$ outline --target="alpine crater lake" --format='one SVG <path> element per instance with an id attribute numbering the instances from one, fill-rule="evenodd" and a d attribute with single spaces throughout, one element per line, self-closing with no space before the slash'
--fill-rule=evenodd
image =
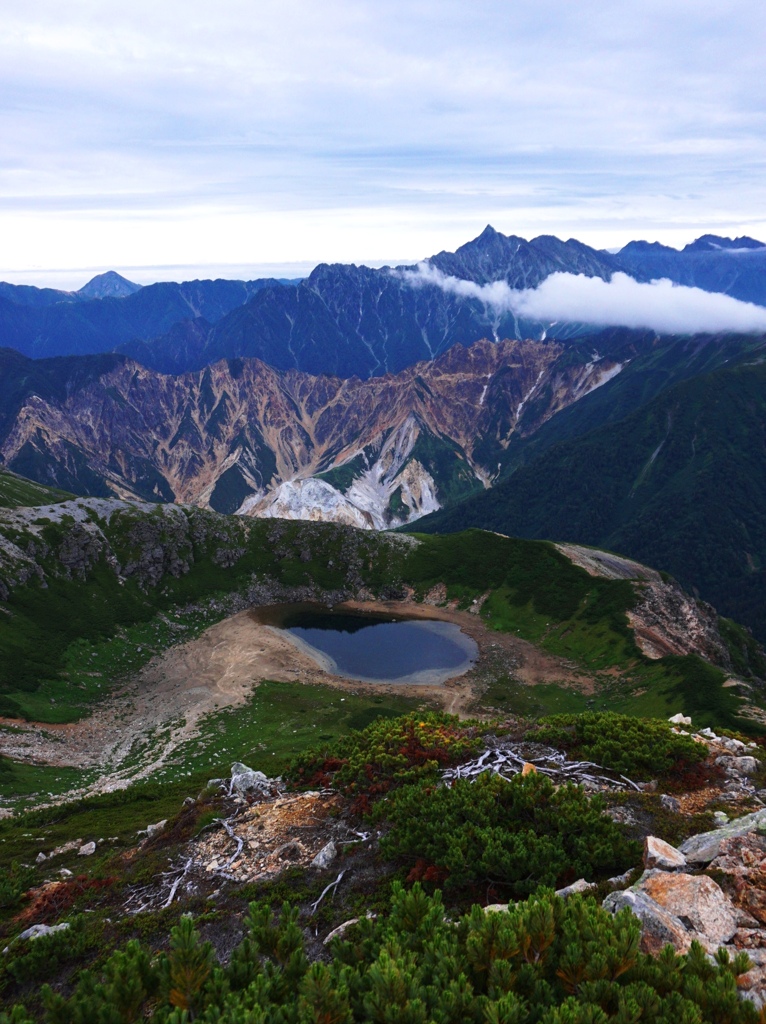
<path id="1" fill-rule="evenodd" d="M 440 684 L 471 669 L 478 658 L 478 646 L 456 624 L 432 619 L 397 617 L 389 614 L 369 613 L 328 608 L 317 603 L 274 605 L 254 611 L 259 623 L 287 632 L 289 639 L 314 658 L 324 671 L 364 682 L 421 685 Z"/>

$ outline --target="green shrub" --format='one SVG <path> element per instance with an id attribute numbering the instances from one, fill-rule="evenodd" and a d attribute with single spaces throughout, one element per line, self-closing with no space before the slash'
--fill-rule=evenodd
<path id="1" fill-rule="evenodd" d="M 33 885 L 35 877 L 35 872 L 33 868 L 22 866 L 15 861 L 8 867 L 0 867 L 0 909 L 8 909 L 16 906 L 21 900 L 22 895 Z"/>
<path id="2" fill-rule="evenodd" d="M 555 715 L 542 720 L 539 726 L 527 734 L 528 738 L 565 750 L 575 757 L 593 761 L 604 767 L 640 780 L 662 777 L 704 760 L 707 754 L 707 748 L 690 737 L 673 732 L 669 722 L 657 719 L 641 719 L 609 712 L 587 712 L 582 714 Z"/>
<path id="3" fill-rule="evenodd" d="M 153 961 L 137 943 L 110 958 L 100 979 L 85 971 L 69 997 L 48 993 L 47 1024 L 134 1024 L 145 1020 L 163 1024 L 340 1024 L 621 1024 L 757 1024 L 760 1015 L 751 1002 L 738 999 L 737 979 L 750 965 L 744 953 L 731 960 L 722 953 L 712 962 L 697 943 L 681 958 L 668 948 L 656 959 L 638 953 L 640 925 L 627 909 L 612 917 L 593 900 L 575 897 L 565 902 L 544 891 L 502 913 L 486 913 L 477 905 L 457 922 L 447 921 L 439 892 L 429 898 L 418 885 L 408 892 L 399 885 L 394 889 L 391 913 L 376 920 L 363 919 L 344 939 L 336 939 L 325 962 L 308 963 L 296 911 L 286 906 L 277 921 L 263 906 L 251 905 L 248 933 L 225 968 L 217 966 L 190 922 L 174 930 L 172 952 Z M 9 1016 L 0 1015 L 0 1024 L 28 1024 L 28 1017 L 19 1007 Z M 184 990 L 164 986 L 172 971 Z"/>
<path id="4" fill-rule="evenodd" d="M 514 777 L 510 782 L 486 772 L 473 782 L 459 779 L 450 787 L 431 787 L 427 783 L 402 789 L 379 807 L 379 815 L 387 817 L 392 829 L 380 842 L 384 853 L 414 862 L 425 878 L 444 877 L 447 889 L 491 883 L 516 898 L 527 895 L 541 885 L 553 886 L 583 876 L 589 879 L 623 871 L 637 860 L 639 848 L 625 839 L 618 826 L 604 813 L 601 798 L 588 798 L 581 788 L 569 784 L 556 789 L 548 778 L 537 774 Z"/>

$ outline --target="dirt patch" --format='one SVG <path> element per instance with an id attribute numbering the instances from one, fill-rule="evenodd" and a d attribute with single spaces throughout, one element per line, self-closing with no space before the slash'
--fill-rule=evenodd
<path id="1" fill-rule="evenodd" d="M 230 821 L 231 835 L 221 828 L 196 841 L 189 851 L 197 868 L 214 876 L 221 873 L 239 882 L 263 881 L 274 877 L 288 866 L 309 866 L 316 855 L 332 841 L 338 845 L 355 839 L 350 828 L 337 818 L 344 801 L 338 795 L 309 792 L 279 798 L 273 802 L 258 803 Z"/>

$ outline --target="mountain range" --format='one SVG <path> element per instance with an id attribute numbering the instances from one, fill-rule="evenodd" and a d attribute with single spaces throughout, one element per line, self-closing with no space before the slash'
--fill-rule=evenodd
<path id="1" fill-rule="evenodd" d="M 532 321 L 493 309 L 475 297 L 454 295 L 432 284 L 414 288 L 400 269 L 320 264 L 304 281 L 201 281 L 157 284 L 138 289 L 117 275 L 102 275 L 76 294 L 0 284 L 0 344 L 34 357 L 121 351 L 146 366 L 169 374 L 197 370 L 222 358 L 257 357 L 279 369 L 364 378 L 399 371 L 419 361 L 435 358 L 456 343 L 467 345 L 484 338 L 542 338 L 553 333 L 561 340 L 593 332 L 588 324 Z M 766 306 L 766 245 L 749 238 L 728 239 L 706 234 L 680 251 L 655 243 L 631 242 L 616 254 L 594 249 L 576 240 L 540 236 L 529 241 L 514 235 L 506 236 L 489 226 L 476 238 L 454 251 L 435 254 L 425 264 L 442 273 L 481 285 L 502 280 L 513 289 L 535 288 L 554 272 L 581 274 L 606 280 L 619 271 L 643 282 L 660 277 Z"/>
<path id="2" fill-rule="evenodd" d="M 39 484 L 78 494 L 197 504 L 224 513 L 337 521 L 375 530 L 405 524 L 427 532 L 478 526 L 514 535 L 572 541 L 615 549 L 673 574 L 682 584 L 766 637 L 766 518 L 763 378 L 765 338 L 757 335 L 664 336 L 620 327 L 597 332 L 583 324 L 557 324 L 553 341 L 546 324 L 521 322 L 472 298 L 429 285 L 414 288 L 400 269 L 320 265 L 305 281 L 197 282 L 139 287 L 115 274 L 101 275 L 75 294 L 2 285 L 0 291 L 0 461 Z M 619 270 L 642 282 L 664 276 L 684 284 L 766 304 L 766 246 L 753 239 L 705 235 L 679 251 L 656 243 L 632 242 L 615 254 L 545 235 L 528 241 L 488 229 L 458 250 L 430 257 L 431 270 L 480 286 L 502 281 L 514 289 L 533 288 L 557 271 L 606 279 Z"/>

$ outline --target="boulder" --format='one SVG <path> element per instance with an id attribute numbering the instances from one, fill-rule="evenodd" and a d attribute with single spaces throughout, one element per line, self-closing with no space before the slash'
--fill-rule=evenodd
<path id="1" fill-rule="evenodd" d="M 262 772 L 254 770 L 241 763 L 232 764 L 231 773 L 230 792 L 235 793 L 242 797 L 265 798 L 271 795 L 273 784 L 271 780 Z"/>
<path id="2" fill-rule="evenodd" d="M 645 874 L 637 884 L 637 889 L 675 917 L 688 929 L 715 946 L 728 941 L 735 935 L 738 927 L 738 914 L 718 884 L 707 876 L 653 871 Z"/>
<path id="3" fill-rule="evenodd" d="M 566 899 L 573 895 L 586 893 L 597 888 L 597 883 L 589 882 L 582 878 L 580 879 L 568 886 L 556 891 L 556 895 L 563 899 Z"/>
<path id="4" fill-rule="evenodd" d="M 725 812 L 721 811 L 716 811 L 713 815 L 713 819 L 714 823 L 717 828 L 722 827 L 730 822 L 729 816 Z"/>
<path id="5" fill-rule="evenodd" d="M 757 831 L 762 828 L 766 829 L 766 808 L 734 820 L 718 828 L 714 831 L 703 833 L 691 837 L 679 846 L 680 851 L 686 858 L 688 864 L 695 865 L 701 865 L 708 864 L 717 857 L 725 840 Z"/>
<path id="6" fill-rule="evenodd" d="M 629 889 L 612 893 L 603 901 L 604 908 L 614 914 L 627 907 L 640 920 L 642 928 L 641 950 L 646 953 L 656 955 L 669 943 L 680 953 L 688 952 L 692 939 L 681 921 L 644 892 Z"/>
<path id="7" fill-rule="evenodd" d="M 679 813 L 681 809 L 681 805 L 679 800 L 667 794 L 663 794 L 660 798 L 660 804 L 663 809 L 675 813 Z"/>
<path id="8" fill-rule="evenodd" d="M 83 856 L 90 856 L 96 852 L 96 844 L 93 840 L 81 846 L 78 851 L 78 855 Z"/>
<path id="9" fill-rule="evenodd" d="M 338 852 L 335 843 L 331 840 L 318 852 L 311 862 L 311 867 L 319 869 L 327 868 L 336 858 Z"/>
<path id="10" fill-rule="evenodd" d="M 740 756 L 724 755 L 717 757 L 715 763 L 726 771 L 740 775 L 752 775 L 757 771 L 759 764 L 756 758 L 749 755 Z"/>
<path id="11" fill-rule="evenodd" d="M 643 865 L 648 869 L 657 868 L 669 871 L 675 870 L 686 866 L 686 859 L 683 854 L 670 844 L 654 836 L 647 836 L 644 841 Z"/>
<path id="12" fill-rule="evenodd" d="M 37 855 L 36 859 L 36 863 L 41 863 L 47 860 L 47 858 L 44 852 L 40 851 Z"/>
<path id="13" fill-rule="evenodd" d="M 633 868 L 629 868 L 626 872 L 618 876 L 614 876 L 608 879 L 605 884 L 609 886 L 613 889 L 623 889 L 627 886 L 632 874 L 633 874 L 634 870 Z"/>
<path id="14" fill-rule="evenodd" d="M 745 743 L 733 738 L 724 737 L 719 740 L 721 746 L 733 753 L 737 754 L 745 751 L 747 748 Z"/>
<path id="15" fill-rule="evenodd" d="M 667 720 L 673 725 L 692 726 L 692 720 L 690 716 L 686 716 L 679 712 Z"/>
<path id="16" fill-rule="evenodd" d="M 42 936 L 49 935 L 61 931 L 69 929 L 70 924 L 66 922 L 51 926 L 44 924 L 36 924 L 20 933 L 18 937 L 21 940 L 32 940 Z"/>
<path id="17" fill-rule="evenodd" d="M 136 834 L 140 835 L 144 835 L 148 838 L 150 838 L 164 829 L 167 824 L 167 819 L 164 819 L 156 823 L 148 825 L 145 829 L 141 830 Z"/>

